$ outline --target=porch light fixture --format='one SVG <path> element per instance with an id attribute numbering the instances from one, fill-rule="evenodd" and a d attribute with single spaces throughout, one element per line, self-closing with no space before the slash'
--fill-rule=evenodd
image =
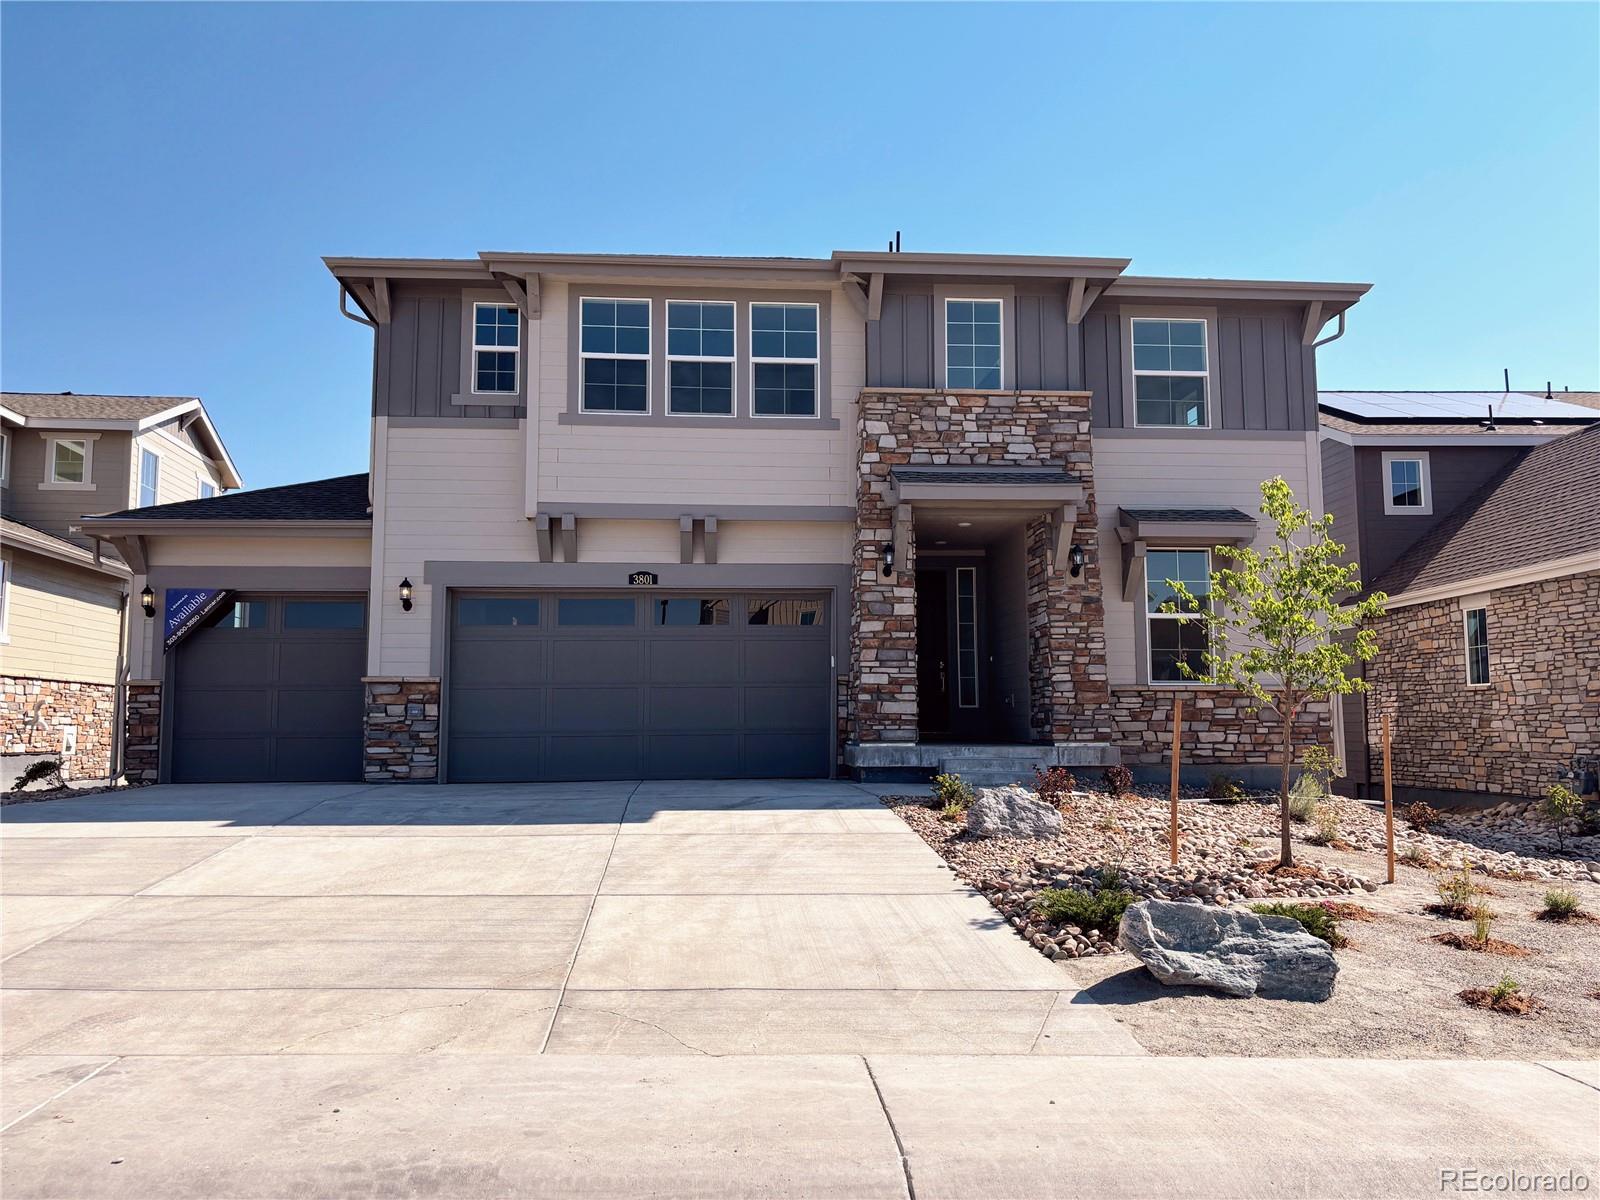
<path id="1" fill-rule="evenodd" d="M 413 584 L 407 577 L 402 579 L 399 588 L 399 593 L 402 610 L 408 612 L 413 610 Z"/>
<path id="2" fill-rule="evenodd" d="M 893 573 L 894 565 L 894 549 L 892 544 L 885 547 L 881 572 L 883 576 L 888 577 Z"/>
<path id="3" fill-rule="evenodd" d="M 1069 552 L 1070 576 L 1075 577 L 1080 576 L 1086 561 L 1086 555 L 1082 546 L 1074 543 Z"/>
<path id="4" fill-rule="evenodd" d="M 144 615 L 148 618 L 153 618 L 155 614 L 155 596 L 152 588 L 146 584 L 139 595 Z"/>

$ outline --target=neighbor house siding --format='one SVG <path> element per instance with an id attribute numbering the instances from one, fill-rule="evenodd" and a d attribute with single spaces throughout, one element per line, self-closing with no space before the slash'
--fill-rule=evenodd
<path id="1" fill-rule="evenodd" d="M 129 507 L 137 498 L 130 488 L 132 454 L 130 434 L 124 431 L 60 431 L 59 436 L 67 438 L 88 437 L 96 433 L 90 468 L 91 488 L 40 488 L 46 477 L 47 438 L 40 435 L 57 436 L 52 431 L 29 428 L 10 429 L 12 456 L 7 515 L 76 543 L 92 548 L 93 540 L 84 535 L 67 532 L 85 514 L 113 512 Z"/>
<path id="2" fill-rule="evenodd" d="M 30 554 L 6 554 L 9 589 L 6 631 L 8 641 L 0 649 L 6 675 L 54 680 L 105 683 L 114 682 L 119 630 L 119 598 L 123 585 L 103 575 L 40 559 Z"/>
<path id="3" fill-rule="evenodd" d="M 138 435 L 134 440 L 130 470 L 131 504 L 139 504 L 138 488 L 141 452 L 145 449 L 153 451 L 159 459 L 157 486 L 157 503 L 164 504 L 199 499 L 198 483 L 203 479 L 220 491 L 214 465 L 194 448 L 186 433 L 174 423 Z"/>
<path id="4" fill-rule="evenodd" d="M 1348 444 L 1325 438 L 1320 444 L 1320 453 L 1325 511 L 1335 516 L 1331 536 L 1346 548 L 1345 562 L 1361 563 L 1360 525 L 1354 448 Z"/>

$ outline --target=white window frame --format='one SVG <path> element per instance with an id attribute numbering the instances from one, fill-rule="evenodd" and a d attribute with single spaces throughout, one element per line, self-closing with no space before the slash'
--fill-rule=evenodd
<path id="1" fill-rule="evenodd" d="M 1385 515 L 1404 516 L 1431 516 L 1433 499 L 1429 455 L 1427 451 L 1383 451 L 1381 457 L 1383 510 Z M 1393 502 L 1391 464 L 1401 461 L 1415 461 L 1419 463 L 1419 477 L 1422 499 L 1421 506 L 1396 506 Z"/>
<path id="2" fill-rule="evenodd" d="M 216 490 L 214 482 L 204 477 L 197 477 L 197 498 L 202 499 L 214 498 L 216 494 Z"/>
<path id="3" fill-rule="evenodd" d="M 1183 617 L 1178 614 L 1152 613 L 1149 609 L 1149 554 L 1153 552 L 1186 552 L 1203 553 L 1206 558 L 1205 570 L 1208 580 L 1212 570 L 1213 558 L 1211 548 L 1203 546 L 1191 546 L 1149 545 L 1142 560 L 1145 576 L 1139 601 L 1145 617 L 1144 673 L 1147 685 L 1159 688 L 1191 688 L 1208 686 L 1200 679 L 1157 680 L 1153 667 L 1154 639 L 1150 636 L 1152 620 L 1171 621 L 1198 620 L 1198 613 Z"/>
<path id="4" fill-rule="evenodd" d="M 10 640 L 9 635 L 9 605 L 11 582 L 10 562 L 0 558 L 0 644 L 8 644 Z"/>
<path id="5" fill-rule="evenodd" d="M 708 298 L 673 297 L 666 300 L 664 332 L 665 347 L 664 410 L 669 415 L 718 419 L 731 419 L 739 414 L 739 402 L 737 383 L 737 348 L 739 339 L 738 318 L 740 306 L 736 301 Z M 671 350 L 671 310 L 674 304 L 718 305 L 729 307 L 733 312 L 732 341 L 733 353 L 727 356 L 687 355 L 674 355 Z M 675 362 L 696 362 L 725 363 L 730 366 L 730 411 L 726 413 L 704 413 L 678 412 L 672 406 L 671 366 Z M 582 379 L 580 378 L 580 404 L 582 397 Z M 581 316 L 580 312 L 580 347 L 581 343 Z"/>
<path id="6" fill-rule="evenodd" d="M 1134 394 L 1130 397 L 1134 427 L 1141 428 L 1194 431 L 1211 429 L 1214 425 L 1214 410 L 1218 400 L 1212 376 L 1211 331 L 1208 318 L 1191 314 L 1168 314 L 1142 312 L 1129 317 L 1127 329 L 1127 355 L 1132 374 Z M 1142 370 L 1138 367 L 1134 351 L 1133 330 L 1139 321 L 1191 322 L 1200 324 L 1202 328 L 1201 348 L 1205 358 L 1205 369 L 1201 371 L 1167 370 Z M 1139 421 L 1138 408 L 1137 381 L 1142 376 L 1172 378 L 1202 378 L 1205 382 L 1205 423 L 1198 425 L 1162 424 L 1149 424 Z"/>
<path id="7" fill-rule="evenodd" d="M 976 391 L 989 394 L 1005 390 L 1006 375 L 1006 301 L 1003 297 L 945 296 L 943 300 L 942 320 L 944 355 L 944 374 L 945 390 L 956 391 Z M 993 304 L 998 306 L 1000 315 L 999 370 L 999 384 L 993 389 L 957 388 L 949 384 L 949 374 L 951 366 L 949 359 L 950 347 L 948 337 L 950 304 L 959 302 Z"/>
<path id="8" fill-rule="evenodd" d="M 654 336 L 654 305 L 649 298 L 634 296 L 580 296 L 575 316 L 578 330 L 579 372 L 577 383 L 579 413 L 624 418 L 640 418 L 652 415 L 654 406 L 652 357 L 656 342 Z M 643 354 L 585 352 L 582 347 L 583 306 L 587 301 L 643 303 L 647 311 L 647 336 L 650 352 Z M 591 409 L 586 406 L 585 363 L 588 359 L 642 361 L 646 363 L 646 408 L 641 411 L 606 409 Z"/>
<path id="9" fill-rule="evenodd" d="M 1477 600 L 1463 606 L 1462 615 L 1464 642 L 1464 662 L 1466 687 L 1474 689 L 1491 687 L 1493 677 L 1490 653 L 1491 643 L 1487 619 L 1489 605 L 1485 601 Z M 1472 677 L 1473 648 L 1471 643 L 1470 618 L 1475 611 L 1483 614 L 1485 677 L 1482 681 L 1474 681 Z"/>
<path id="10" fill-rule="evenodd" d="M 821 305 L 817 302 L 772 300 L 752 300 L 747 307 L 747 343 L 750 353 L 748 376 L 749 416 L 755 420 L 816 420 L 822 416 L 822 378 L 820 368 L 822 345 Z M 754 352 L 755 328 L 752 309 L 757 306 L 810 307 L 816 312 L 816 355 L 810 359 L 785 357 L 757 357 Z M 808 363 L 813 366 L 813 410 L 807 414 L 761 414 L 756 412 L 755 395 L 755 373 L 758 364 L 804 365 Z"/>
<path id="11" fill-rule="evenodd" d="M 146 446 L 139 446 L 139 452 L 137 484 L 138 490 L 137 494 L 138 502 L 135 507 L 150 507 L 160 504 L 160 487 L 161 457 L 154 450 Z M 151 488 L 152 496 L 148 504 L 144 498 L 145 486 L 143 469 L 147 458 L 154 464 L 153 479 Z"/>
<path id="12" fill-rule="evenodd" d="M 469 366 L 469 394 L 500 397 L 515 397 L 521 394 L 522 376 L 521 372 L 522 350 L 527 331 L 520 312 L 514 304 L 485 300 L 473 302 L 470 327 L 472 344 Z M 483 391 L 477 387 L 477 356 L 479 352 L 507 353 L 509 348 L 502 346 L 480 346 L 477 341 L 477 311 L 483 307 L 509 309 L 516 314 L 517 345 L 508 351 L 514 355 L 513 388 L 508 391 L 499 390 Z"/>
<path id="13" fill-rule="evenodd" d="M 10 459 L 11 439 L 10 430 L 0 430 L 0 486 L 8 486 L 10 481 Z"/>
<path id="14" fill-rule="evenodd" d="M 73 436 L 42 434 L 46 442 L 46 458 L 44 466 L 44 478 L 37 486 L 42 490 L 93 490 L 97 487 L 93 480 L 93 462 L 94 444 L 99 434 L 84 434 Z M 56 478 L 56 446 L 60 443 L 81 443 L 84 448 L 84 477 L 82 481 L 60 480 Z"/>

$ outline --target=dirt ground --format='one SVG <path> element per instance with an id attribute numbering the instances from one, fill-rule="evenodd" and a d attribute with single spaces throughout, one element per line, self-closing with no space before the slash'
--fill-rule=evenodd
<path id="1" fill-rule="evenodd" d="M 1458 1058 L 1509 1057 L 1594 1057 L 1600 1049 L 1600 921 L 1549 923 L 1534 919 L 1548 884 L 1491 880 L 1488 904 L 1498 914 L 1491 936 L 1534 951 L 1528 957 L 1505 957 L 1455 949 L 1430 940 L 1439 932 L 1472 933 L 1471 923 L 1429 915 L 1424 907 L 1438 899 L 1432 874 L 1399 864 L 1396 884 L 1349 900 L 1377 913 L 1377 920 L 1340 922 L 1354 945 L 1336 952 L 1340 970 L 1333 998 L 1320 1004 L 1224 997 L 1201 989 L 1163 987 L 1126 953 L 1062 963 L 1088 999 L 1112 1007 L 1113 1014 L 1152 1054 L 1200 1056 L 1416 1057 Z M 1468 1007 L 1456 995 L 1466 987 L 1493 986 L 1506 972 L 1544 1004 L 1535 1017 L 1512 1016 Z M 1383 879 L 1382 856 L 1332 851 L 1297 843 L 1296 855 Z M 1600 887 L 1584 883 L 1573 886 L 1587 911 L 1600 917 Z"/>

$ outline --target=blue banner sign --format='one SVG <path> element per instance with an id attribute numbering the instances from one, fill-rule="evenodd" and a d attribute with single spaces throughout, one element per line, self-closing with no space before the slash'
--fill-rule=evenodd
<path id="1" fill-rule="evenodd" d="M 231 593 L 226 589 L 167 589 L 165 595 L 164 645 L 169 650 L 186 636 L 220 606 Z"/>

